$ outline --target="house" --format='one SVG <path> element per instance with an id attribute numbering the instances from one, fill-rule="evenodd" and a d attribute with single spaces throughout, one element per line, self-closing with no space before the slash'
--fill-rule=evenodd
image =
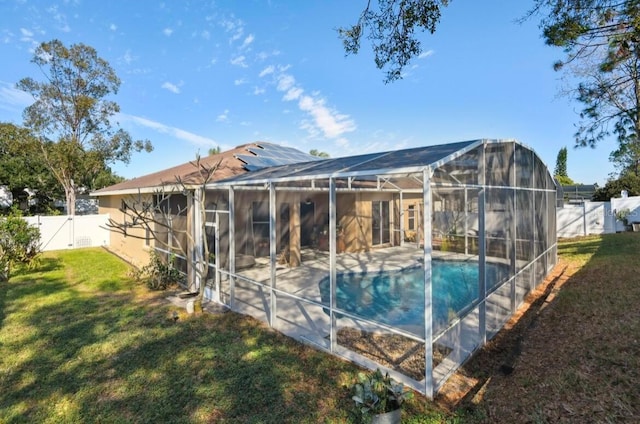
<path id="1" fill-rule="evenodd" d="M 184 217 L 193 240 L 206 240 L 212 254 L 206 260 L 210 270 L 206 280 L 192 282 L 205 288 L 206 298 L 266 322 L 273 328 L 299 340 L 370 368 L 380 368 L 431 398 L 458 367 L 500 330 L 531 290 L 541 283 L 556 263 L 556 185 L 548 169 L 532 149 L 516 141 L 483 139 L 316 161 L 294 161 L 278 166 L 273 159 L 203 184 L 196 195 L 207 200 L 205 217 Z M 195 263 L 205 260 L 196 241 L 191 252 Z M 177 204 L 189 203 L 178 194 Z M 110 205 L 115 214 L 119 206 L 117 201 Z M 172 234 L 159 244 L 166 245 Z M 283 151 L 273 155 L 287 157 Z"/>
<path id="2" fill-rule="evenodd" d="M 91 194 L 99 199 L 99 214 L 109 214 L 112 230 L 113 230 L 109 250 L 138 267 L 145 265 L 149 262 L 151 251 L 155 249 L 166 256 L 175 255 L 177 268 L 187 275 L 189 269 L 187 256 L 193 248 L 186 236 L 194 230 L 189 227 L 194 212 L 189 208 L 193 191 L 202 184 L 202 168 L 216 168 L 210 180 L 223 179 L 242 174 L 265 166 L 289 163 L 296 161 L 311 161 L 317 158 L 295 149 L 264 142 L 257 142 L 242 145 L 230 150 L 202 158 L 196 167 L 195 160 L 154 173 L 135 178 L 96 191 Z M 167 236 L 169 232 L 136 224 L 133 210 L 139 211 L 145 205 L 157 205 L 159 201 L 171 217 L 172 237 Z"/>

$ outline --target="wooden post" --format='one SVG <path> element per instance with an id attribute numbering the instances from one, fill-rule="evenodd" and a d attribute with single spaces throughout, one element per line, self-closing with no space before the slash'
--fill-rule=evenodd
<path id="1" fill-rule="evenodd" d="M 290 208 L 289 239 L 289 255 L 290 253 L 289 264 L 290 267 L 296 267 L 301 264 L 300 245 L 300 201 L 292 201 Z"/>

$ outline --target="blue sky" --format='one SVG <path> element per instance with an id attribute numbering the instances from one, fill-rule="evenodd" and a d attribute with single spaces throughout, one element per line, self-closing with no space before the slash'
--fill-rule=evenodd
<path id="1" fill-rule="evenodd" d="M 533 148 L 553 171 L 559 148 L 568 147 L 568 175 L 578 182 L 603 184 L 614 169 L 607 159 L 616 142 L 605 140 L 595 149 L 572 149 L 579 105 L 558 94 L 564 83 L 552 69 L 553 62 L 563 56 L 561 50 L 545 46 L 535 20 L 517 24 L 532 3 L 526 0 L 455 0 L 445 9 L 437 33 L 421 35 L 423 54 L 412 62 L 403 80 L 384 85 L 384 73 L 375 67 L 366 42 L 359 56 L 346 56 L 334 28 L 354 23 L 366 0 L 342 0 L 146 1 L 102 1 L 74 0 L 54 1 L 0 0 L 0 121 L 22 123 L 21 112 L 30 102 L 29 96 L 15 89 L 15 83 L 25 76 L 40 78 L 38 67 L 30 63 L 34 48 L 41 42 L 59 38 L 66 46 L 78 42 L 92 46 L 109 62 L 123 82 L 114 100 L 122 107 L 117 121 L 136 138 L 152 140 L 154 152 L 135 154 L 129 165 L 114 164 L 113 171 L 129 179 L 195 159 L 196 152 L 206 153 L 210 147 L 220 146 L 223 150 L 258 140 L 282 144 L 303 150 L 318 149 L 334 157 L 482 138 L 514 138 Z"/>

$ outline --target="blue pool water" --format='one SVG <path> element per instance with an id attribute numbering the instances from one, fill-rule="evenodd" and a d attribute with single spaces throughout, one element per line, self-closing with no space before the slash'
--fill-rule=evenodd
<path id="1" fill-rule="evenodd" d="M 374 273 L 342 273 L 337 275 L 336 294 L 337 308 L 357 316 L 393 326 L 410 326 L 418 329 L 424 327 L 424 272 L 422 266 L 393 271 L 382 271 Z M 435 333 L 445 328 L 452 318 L 458 316 L 478 299 L 478 262 L 432 260 L 433 324 Z M 329 303 L 329 277 L 320 281 L 319 287 L 323 303 Z M 501 266 L 496 264 L 487 264 L 488 281 L 492 279 L 491 275 L 499 274 L 503 271 Z"/>

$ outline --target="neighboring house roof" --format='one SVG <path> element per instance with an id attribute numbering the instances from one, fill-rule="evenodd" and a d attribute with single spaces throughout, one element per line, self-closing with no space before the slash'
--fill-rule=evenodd
<path id="1" fill-rule="evenodd" d="M 320 159 L 293 148 L 281 146 L 275 144 L 262 142 L 255 142 L 242 145 L 230 150 L 201 158 L 200 166 L 210 167 L 219 165 L 211 181 L 226 179 L 265 167 L 270 166 L 288 164 L 304 161 L 315 161 Z M 175 186 L 178 178 L 187 186 L 201 184 L 201 175 L 199 171 L 194 165 L 195 160 L 157 172 L 132 179 L 92 192 L 92 196 L 106 196 L 120 194 L 128 194 L 142 192 L 152 192 L 161 187 Z"/>

